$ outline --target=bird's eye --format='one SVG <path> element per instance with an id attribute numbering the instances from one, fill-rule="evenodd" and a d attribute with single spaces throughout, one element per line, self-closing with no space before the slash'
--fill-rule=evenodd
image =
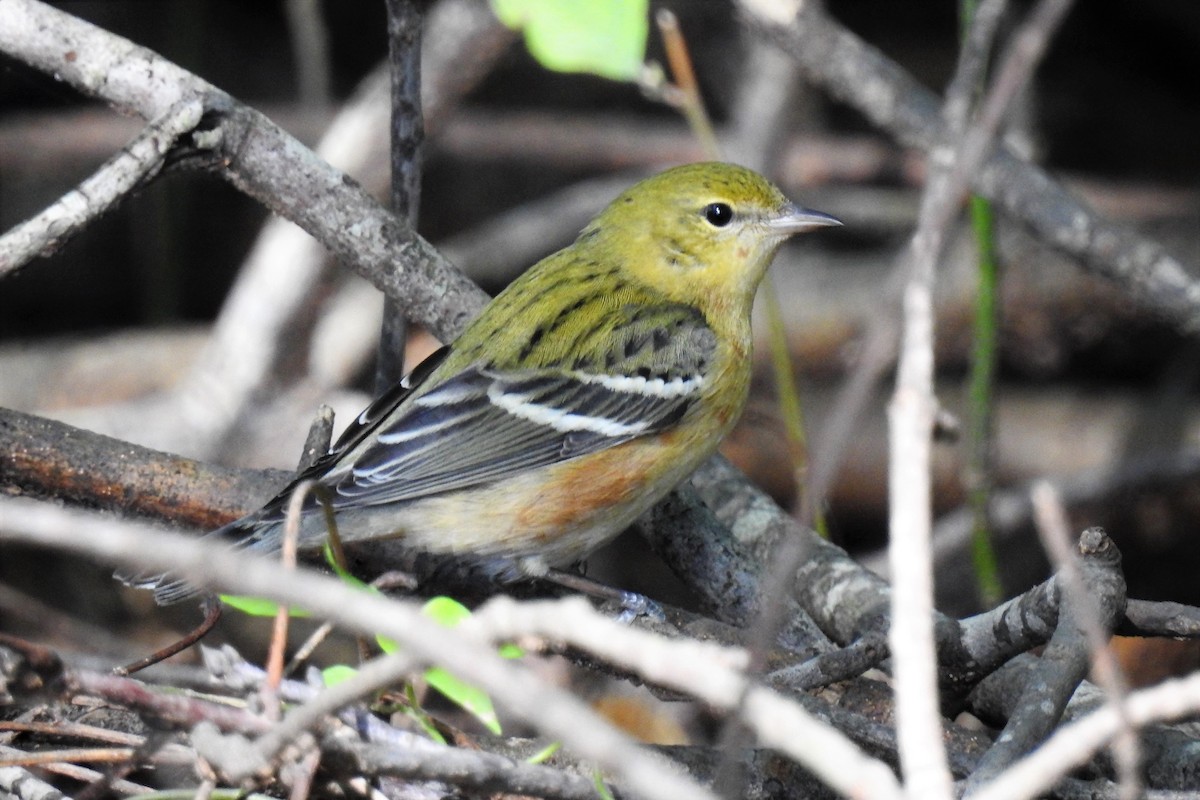
<path id="1" fill-rule="evenodd" d="M 732 221 L 734 213 L 731 207 L 727 204 L 718 202 L 707 205 L 703 211 L 706 220 L 715 227 L 724 227 Z"/>

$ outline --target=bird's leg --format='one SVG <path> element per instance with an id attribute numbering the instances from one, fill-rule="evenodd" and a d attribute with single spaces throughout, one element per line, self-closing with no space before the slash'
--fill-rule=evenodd
<path id="1" fill-rule="evenodd" d="M 616 588 L 599 582 L 582 574 L 551 568 L 543 575 L 544 579 L 557 585 L 603 600 L 615 601 L 620 604 L 621 610 L 617 617 L 618 621 L 628 623 L 643 615 L 659 621 L 665 621 L 666 615 L 659 603 L 640 593 Z"/>

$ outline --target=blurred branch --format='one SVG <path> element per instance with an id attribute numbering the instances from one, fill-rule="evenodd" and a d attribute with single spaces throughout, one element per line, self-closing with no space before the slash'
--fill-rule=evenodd
<path id="1" fill-rule="evenodd" d="M 1106 220 L 1080 202 L 1044 170 L 1028 162 L 1002 144 L 987 159 L 971 183 L 975 190 L 1036 233 L 1046 243 L 1078 260 L 1085 267 L 1109 279 L 1187 331 L 1200 329 L 1200 284 L 1193 280 L 1182 262 L 1156 242 Z M 896 64 L 812 4 L 797 5 L 795 12 L 773 10 L 758 0 L 738 0 L 743 19 L 749 27 L 790 54 L 803 66 L 808 77 L 908 146 L 928 150 L 941 134 L 937 97 Z"/>
<path id="2" fill-rule="evenodd" d="M 493 216 L 478 225 L 438 242 L 439 249 L 477 282 L 498 286 L 505 285 L 529 265 L 571 242 L 588 222 L 619 194 L 647 174 L 641 170 L 618 172 L 580 181 Z"/>
<path id="3" fill-rule="evenodd" d="M 918 224 L 897 268 L 905 274 L 900 352 L 895 391 L 889 404 L 889 563 L 893 579 L 892 620 L 889 635 L 897 687 L 897 714 L 903 770 L 914 777 L 916 794 L 950 797 L 952 788 L 938 721 L 937 670 L 931 614 L 933 607 L 933 575 L 930 545 L 932 521 L 932 487 L 931 464 L 934 420 L 938 409 L 934 388 L 934 342 L 933 289 L 936 267 L 966 184 L 991 148 L 1001 121 L 1017 90 L 1027 82 L 1070 3 L 1059 0 L 1042 0 L 1028 16 L 1005 51 L 1004 58 L 974 120 L 969 120 L 973 97 L 983 73 L 998 20 L 1007 0 L 985 0 L 975 15 L 941 110 L 941 130 L 930 151 L 931 169 L 918 216 Z"/>
<path id="4" fill-rule="evenodd" d="M 219 512 L 207 525 L 235 517 L 273 491 L 286 474 L 214 469 L 52 423 L 32 419 L 32 435 L 19 436 L 21 424 L 31 419 L 7 413 L 1 431 L 17 430 L 0 440 L 0 453 L 21 453 L 49 431 L 57 434 L 58 441 L 39 445 L 56 474 L 47 485 L 51 493 L 121 511 L 151 514 L 163 519 L 197 522 L 196 502 L 229 505 L 231 498 L 242 498 L 243 507 Z M 738 540 L 734 542 L 727 528 L 694 529 L 687 513 L 675 520 L 703 542 L 725 541 L 731 561 L 717 567 L 723 578 L 710 581 L 715 586 L 729 586 L 729 579 L 737 572 L 749 576 L 741 603 L 757 598 L 756 571 L 762 562 L 757 552 L 769 552 L 776 537 L 785 529 L 796 535 L 795 521 L 764 497 L 748 489 L 737 471 L 711 461 L 695 482 L 720 519 L 738 524 Z M 1055 619 L 1058 591 L 1035 590 L 1004 607 L 1005 634 L 998 637 L 994 614 L 960 624 L 943 618 L 938 626 L 942 678 L 959 691 L 1015 654 L 1045 641 L 1053 627 L 1038 621 Z M 798 600 L 836 638 L 850 642 L 877 624 L 886 624 L 887 585 L 860 568 L 838 548 L 813 537 L 809 559 L 797 573 L 793 586 Z M 1137 618 L 1179 634 L 1184 630 L 1175 620 L 1196 616 L 1195 610 L 1173 605 L 1157 612 L 1159 604 L 1137 605 Z M 0 477 L 6 484 L 38 488 L 37 453 L 1 463 Z M 97 463 L 125 470 L 116 476 L 123 484 L 104 487 L 66 474 L 77 463 Z M 188 477 L 171 502 L 159 503 L 152 493 L 160 491 L 155 472 L 142 465 L 162 465 Z M 694 549 L 670 524 L 654 524 L 648 528 L 681 551 Z M 1155 753 L 1154 759 L 1170 759 L 1175 748 Z M 731 596 L 718 601 L 735 609 L 739 602 Z M 709 513 L 704 506 L 685 499 L 697 513 Z M 171 545 L 156 558 L 173 559 Z M 73 536 L 90 536 L 86 529 L 78 529 Z M 877 707 L 871 714 L 886 712 Z"/>
<path id="5" fill-rule="evenodd" d="M 1112 635 L 1117 620 L 1124 616 L 1127 599 L 1125 579 L 1120 570 L 1119 554 L 1103 530 L 1095 527 L 1085 530 L 1073 549 L 1068 520 L 1059 493 L 1049 482 L 1041 481 L 1033 486 L 1032 497 L 1040 540 L 1062 581 L 1065 597 L 1064 608 L 1073 618 L 1076 642 L 1088 655 L 1093 679 L 1107 696 L 1109 704 L 1123 720 L 1124 728 L 1115 739 L 1112 749 L 1120 786 L 1120 800 L 1136 800 L 1145 789 L 1140 774 L 1142 757 L 1136 731 L 1125 713 L 1123 703 L 1129 692 L 1129 684 L 1121 670 L 1111 644 Z M 1107 556 L 1112 565 L 1104 579 L 1087 572 L 1080 554 Z M 1026 752 L 1033 747 L 1032 743 L 1027 743 Z"/>
<path id="6" fill-rule="evenodd" d="M 1087 631 L 1089 624 L 1110 630 L 1114 621 L 1121 616 L 1125 600 L 1125 582 L 1120 570 L 1120 553 L 1106 535 L 1092 530 L 1084 533 L 1078 544 L 1079 559 L 1061 567 L 1056 575 L 1059 599 L 1054 631 L 1038 661 L 1035 674 L 1025 686 L 1000 736 L 982 760 L 968 782 L 967 796 L 983 791 L 1016 759 L 1034 750 L 1058 724 L 1068 703 L 1087 674 L 1090 654 Z"/>
<path id="7" fill-rule="evenodd" d="M 1152 688 L 1132 693 L 1124 703 L 1124 716 L 1110 708 L 1100 709 L 1084 718 L 1063 726 L 1031 753 L 973 796 L 973 800 L 1023 800 L 1036 797 L 1051 789 L 1060 778 L 1076 767 L 1083 764 L 1121 732 L 1125 717 L 1140 726 L 1152 722 L 1185 718 L 1200 711 L 1200 673 L 1182 679 L 1168 680 Z"/>
<path id="8" fill-rule="evenodd" d="M 234 147 L 239 156 L 225 160 L 234 181 L 252 181 L 264 180 L 260 190 L 289 208 L 275 209 L 296 222 L 299 214 L 318 223 L 316 233 L 338 240 L 332 247 L 343 256 L 376 246 L 367 277 L 373 273 L 377 286 L 409 285 L 419 294 L 427 290 L 437 297 L 446 289 L 450 295 L 425 303 L 432 308 L 420 312 L 421 301 L 409 295 L 405 302 L 409 312 L 446 337 L 456 332 L 481 304 L 483 295 L 418 237 L 405 246 L 400 232 L 390 232 L 397 222 L 341 176 L 333 180 L 317 176 L 335 169 L 370 172 L 365 166 L 373 154 L 382 153 L 388 103 L 385 78 L 379 72 L 365 80 L 356 99 L 344 109 L 324 137 L 315 158 L 259 114 L 236 104 L 213 88 L 173 66 L 162 79 L 180 94 L 233 105 L 217 117 L 226 121 L 239 115 L 246 124 L 242 134 L 267 148 L 275 137 L 277 152 L 259 151 L 267 161 L 287 152 L 310 167 L 309 178 L 324 184 L 321 189 L 282 186 L 268 174 L 276 167 L 281 183 L 303 171 L 294 164 L 269 166 L 248 156 L 250 148 L 232 145 L 231 130 L 220 128 L 218 148 Z M 209 345 L 176 393 L 141 407 L 134 431 L 120 427 L 131 422 L 128 414 L 106 428 L 124 437 L 135 437 L 165 449 L 199 455 L 218 453 L 228 433 L 245 414 L 264 387 L 277 379 L 276 371 L 311 314 L 325 253 L 304 232 L 280 220 L 269 221 L 219 316 Z M 471 3 L 445 3 L 449 10 L 431 15 L 431 39 L 438 44 L 438 64 L 443 70 L 454 65 L 442 43 L 454 44 L 461 58 L 477 40 L 446 28 L 478 17 L 463 12 Z M 461 80 L 441 80 L 435 113 L 442 116 L 472 84 Z M 104 85 L 105 98 L 117 102 L 139 102 L 139 85 L 132 77 L 128 86 L 112 80 Z M 130 51 L 112 58 L 133 69 L 138 58 L 162 64 L 152 53 L 125 43 Z M 412 257 L 432 265 L 433 286 L 396 265 L 412 264 Z M 122 40 L 75 20 L 73 24 L 101 45 L 115 46 Z M 445 303 L 457 294 L 470 312 L 447 315 Z M 494 39 L 492 23 L 467 26 L 477 38 Z M 363 208 L 363 219 L 341 222 L 347 204 Z M 309 213 L 328 203 L 331 226 Z M 82 69 L 85 59 L 77 56 L 71 64 Z M 38 52 L 26 42 L 31 59 Z"/>
<path id="9" fill-rule="evenodd" d="M 328 33 L 322 14 L 320 0 L 285 0 L 283 7 L 287 19 L 300 101 L 304 104 L 320 106 L 329 103 L 331 99 L 330 83 L 331 79 Z"/>

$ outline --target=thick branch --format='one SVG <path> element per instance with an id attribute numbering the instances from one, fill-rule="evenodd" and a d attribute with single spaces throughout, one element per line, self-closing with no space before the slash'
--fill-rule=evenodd
<path id="1" fill-rule="evenodd" d="M 270 498 L 288 480 L 286 472 L 227 469 L 141 447 L 35 416 L 0 408 L 0 491 L 49 498 L 206 529 L 214 528 L 236 518 Z"/>

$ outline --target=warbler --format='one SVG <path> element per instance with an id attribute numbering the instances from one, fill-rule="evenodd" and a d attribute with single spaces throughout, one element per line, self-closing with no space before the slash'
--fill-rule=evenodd
<path id="1" fill-rule="evenodd" d="M 327 453 L 264 508 L 211 533 L 250 550 L 280 550 L 288 500 L 297 482 L 311 479 L 325 490 L 343 542 L 396 538 L 417 550 L 471 557 L 505 579 L 537 575 L 578 561 L 615 536 L 707 459 L 737 419 L 747 398 L 751 366 L 751 309 L 756 290 L 781 243 L 792 235 L 841 222 L 831 216 L 794 205 L 769 180 L 746 168 L 724 163 L 698 163 L 667 170 L 627 189 L 581 231 L 574 243 L 537 263 L 497 296 L 456 340 L 428 359 L 365 410 Z M 327 536 L 326 518 L 311 493 L 298 521 L 300 549 L 320 548 Z M 197 590 L 172 576 L 127 579 L 153 589 L 160 604 L 179 601 Z"/>

